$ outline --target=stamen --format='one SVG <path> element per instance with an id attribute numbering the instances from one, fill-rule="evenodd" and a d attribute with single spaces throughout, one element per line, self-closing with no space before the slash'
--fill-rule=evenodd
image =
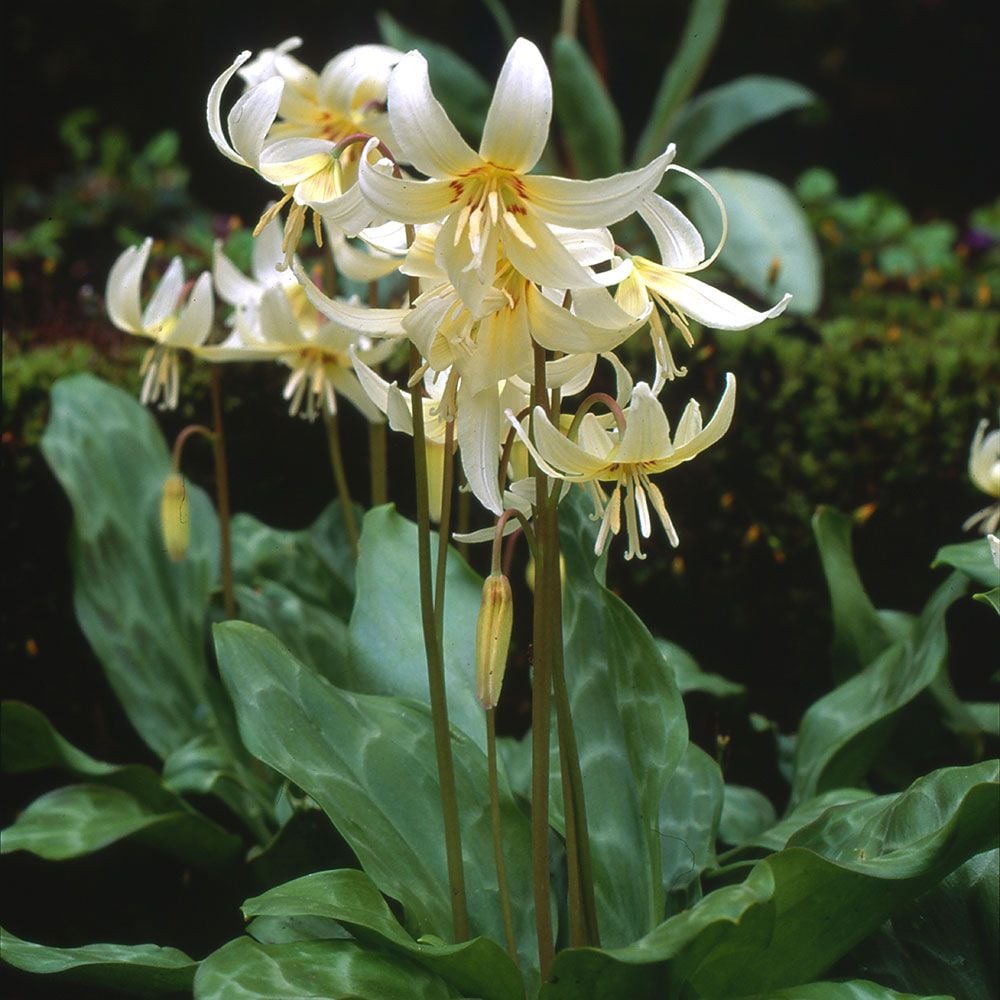
<path id="1" fill-rule="evenodd" d="M 511 230 L 519 241 L 523 243 L 528 249 L 536 249 L 536 243 L 525 231 L 516 219 L 515 213 L 511 210 L 507 210 L 504 214 L 504 220 L 506 224 Z"/>

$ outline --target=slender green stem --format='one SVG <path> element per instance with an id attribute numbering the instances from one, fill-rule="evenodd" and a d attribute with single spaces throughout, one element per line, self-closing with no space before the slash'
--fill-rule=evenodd
<path id="1" fill-rule="evenodd" d="M 324 409 L 324 420 L 326 428 L 331 464 L 338 494 L 342 508 L 345 529 L 353 553 L 356 559 L 358 553 L 359 533 L 343 459 L 338 416 Z"/>
<path id="2" fill-rule="evenodd" d="M 512 914 L 503 848 L 501 812 L 499 794 L 496 740 L 495 708 L 486 711 L 488 776 L 490 795 L 490 809 L 496 872 L 504 933 L 507 950 L 515 965 L 519 964 Z"/>
<path id="3" fill-rule="evenodd" d="M 550 658 L 548 653 L 550 630 L 544 614 L 543 603 L 539 601 L 538 576 L 544 569 L 544 550 L 541 558 L 536 561 L 536 599 L 533 618 L 532 737 L 531 822 L 532 865 L 536 929 L 540 971 L 543 982 L 547 979 L 554 952 L 551 912 L 548 839 L 549 835 L 549 788 L 551 689 Z M 544 350 L 535 345 L 535 383 L 533 389 L 533 404 L 546 406 Z M 542 469 L 535 468 L 536 495 L 535 502 L 535 517 L 544 520 L 547 514 L 547 479 Z M 535 535 L 541 535 L 540 522 Z"/>
<path id="4" fill-rule="evenodd" d="M 387 437 L 387 430 L 385 420 L 375 423 L 370 421 L 368 426 L 369 438 L 369 458 L 371 506 L 375 507 L 386 503 L 388 496 Z M 378 281 L 370 281 L 368 289 L 368 305 L 372 308 L 378 308 Z"/>
<path id="5" fill-rule="evenodd" d="M 232 619 L 236 617 L 232 561 L 230 524 L 231 520 L 228 477 L 222 409 L 221 377 L 217 365 L 211 365 L 211 389 L 213 420 L 213 444 L 216 486 L 216 493 L 220 530 L 220 557 L 223 591 L 223 600 L 226 618 Z"/>
<path id="6" fill-rule="evenodd" d="M 426 444 L 422 398 L 419 384 L 413 388 L 412 404 L 418 538 L 418 560 L 421 612 L 441 799 L 454 932 L 457 941 L 469 938 L 469 931 L 458 807 L 448 718 L 441 637 L 437 627 L 433 600 Z M 415 372 L 421 363 L 419 352 L 411 348 L 411 366 Z"/>
<path id="7" fill-rule="evenodd" d="M 468 532 L 471 524 L 472 496 L 470 491 L 466 489 L 460 489 L 458 495 L 458 506 L 457 529 L 460 535 Z M 462 558 L 468 561 L 469 551 L 469 545 L 465 542 L 459 542 L 457 547 Z"/>
<path id="8" fill-rule="evenodd" d="M 446 421 L 442 478 L 441 511 L 439 527 L 434 606 L 438 636 L 443 638 L 445 596 L 454 474 L 454 421 Z"/>

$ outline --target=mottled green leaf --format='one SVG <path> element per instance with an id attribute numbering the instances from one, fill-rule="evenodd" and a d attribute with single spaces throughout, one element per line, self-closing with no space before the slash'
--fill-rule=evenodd
<path id="1" fill-rule="evenodd" d="M 708 1000 L 733 1000 L 813 982 L 892 914 L 901 911 L 963 862 L 996 844 L 1000 815 L 996 762 L 935 772 L 904 793 L 831 809 L 820 821 L 797 834 L 790 847 L 759 862 L 743 884 L 724 886 L 665 922 L 634 944 L 618 949 L 568 949 L 557 956 L 552 969 L 553 982 L 543 987 L 540 1000 L 613 1000 L 617 998 L 698 996 Z"/>
<path id="2" fill-rule="evenodd" d="M 234 701 L 243 738 L 251 752 L 302 789 L 323 808 L 380 890 L 403 905 L 408 931 L 451 939 L 451 908 L 447 877 L 439 789 L 429 708 L 419 702 L 341 691 L 301 664 L 270 634 L 250 624 L 230 622 L 215 627 L 221 673 Z M 479 749 L 456 728 L 452 739 L 472 933 L 502 941 L 502 932 L 487 801 L 486 759 Z M 527 823 L 501 780 L 501 801 L 507 865 L 522 968 L 531 968 L 534 945 L 530 881 L 530 837 Z"/>
<path id="3" fill-rule="evenodd" d="M 492 87 L 472 65 L 449 48 L 410 31 L 384 10 L 377 13 L 376 18 L 380 33 L 384 42 L 404 52 L 417 48 L 427 60 L 431 85 L 435 96 L 445 109 L 452 121 L 468 140 L 479 143 L 492 94 Z"/>
<path id="4" fill-rule="evenodd" d="M 228 943 L 200 963 L 194 983 L 194 997 L 199 1000 L 301 1000 L 305 998 L 350 998 L 354 1000 L 447 1000 L 453 995 L 444 982 L 408 960 L 368 951 L 354 942 L 335 940 L 288 942 L 280 944 L 262 944 L 246 936 Z"/>
<path id="5" fill-rule="evenodd" d="M 993 587 L 990 591 L 973 594 L 973 599 L 992 607 L 997 614 L 1000 614 L 1000 587 Z"/>
<path id="6" fill-rule="evenodd" d="M 464 996 L 475 996 L 487 1000 L 516 1000 L 524 995 L 523 985 L 516 967 L 499 945 L 482 937 L 459 944 L 416 943 L 396 920 L 375 884 L 361 871 L 346 869 L 315 873 L 277 887 L 243 904 L 245 916 L 309 916 L 326 918 L 348 928 L 357 940 L 372 949 L 387 950 L 412 959 L 452 985 Z"/>
<path id="7" fill-rule="evenodd" d="M 69 496 L 74 512 L 73 538 L 74 600 L 78 619 L 132 725 L 161 758 L 203 731 L 217 707 L 204 649 L 205 617 L 218 572 L 218 530 L 214 512 L 204 492 L 188 482 L 187 502 L 191 525 L 191 545 L 184 561 L 172 564 L 164 551 L 159 520 L 160 496 L 170 465 L 167 448 L 151 415 L 127 394 L 86 374 L 58 381 L 53 390 L 51 418 L 40 445 L 49 464 Z"/>
<path id="8" fill-rule="evenodd" d="M 668 640 L 657 638 L 656 643 L 673 674 L 680 693 L 699 692 L 719 697 L 732 697 L 744 694 L 746 690 L 745 686 L 717 674 L 705 672 L 690 653 L 675 643 Z"/>
<path id="9" fill-rule="evenodd" d="M 350 623 L 351 671 L 341 685 L 360 692 L 413 698 L 430 704 L 420 607 L 416 526 L 388 505 L 369 511 L 364 518 L 357 571 L 357 599 Z M 443 651 L 450 721 L 481 747 L 486 746 L 484 713 L 475 696 L 475 632 L 483 583 L 455 550 L 449 548 L 444 619 Z M 432 565 L 436 566 L 437 534 L 431 534 Z"/>
<path id="10" fill-rule="evenodd" d="M 776 991 L 770 991 L 765 995 L 759 995 L 746 1000 L 955 1000 L 946 995 L 930 996 L 899 993 L 873 982 L 864 980 L 810 983 Z"/>
<path id="11" fill-rule="evenodd" d="M 51 976 L 55 981 L 88 986 L 102 991 L 110 990 L 134 997 L 149 997 L 169 995 L 190 990 L 197 964 L 180 950 L 149 945 L 94 944 L 70 948 L 57 948 L 26 941 L 0 928 L 0 959 L 8 965 L 27 972 Z"/>
<path id="12" fill-rule="evenodd" d="M 773 806 L 769 799 L 757 790 L 751 787 L 727 784 L 725 788 L 719 827 L 719 836 L 722 841 L 732 845 L 745 843 L 760 835 L 774 825 L 777 817 Z"/>
<path id="13" fill-rule="evenodd" d="M 122 789 L 104 785 L 74 785 L 55 790 L 38 798 L 19 814 L 15 822 L 0 834 L 0 853 L 26 851 L 49 860 L 63 860 L 88 854 L 127 838 L 173 855 L 200 866 L 215 867 L 233 860 L 242 846 L 239 839 L 177 800 L 174 811 L 158 811 Z"/>
<path id="14" fill-rule="evenodd" d="M 793 294 L 787 312 L 810 315 L 819 307 L 822 290 L 822 263 L 817 240 L 799 203 L 784 185 L 769 177 L 748 171 L 724 168 L 702 171 L 703 178 L 716 189 L 726 207 L 729 228 L 726 244 L 718 260 L 719 265 L 731 273 L 767 304 L 772 305 L 786 292 Z M 714 247 L 721 233 L 721 222 L 716 202 L 700 189 L 693 189 L 689 209 L 692 219 L 704 236 L 706 245 Z"/>
<path id="15" fill-rule="evenodd" d="M 861 672 L 810 706 L 803 719 L 797 740 L 792 795 L 793 804 L 800 803 L 824 790 L 857 784 L 876 760 L 891 735 L 896 714 L 930 686 L 947 660 L 945 614 L 948 608 L 965 590 L 967 582 L 961 574 L 954 572 L 929 600 L 911 637 L 889 647 Z"/>
<path id="16" fill-rule="evenodd" d="M 560 506 L 562 554 L 565 560 L 564 633 L 566 675 L 579 749 L 595 875 L 595 892 L 602 943 L 625 944 L 653 927 L 662 917 L 664 904 L 659 829 L 660 807 L 665 785 L 682 758 L 687 742 L 687 724 L 679 691 L 654 639 L 631 610 L 603 584 L 605 560 L 594 561 L 595 526 L 587 514 L 589 502 L 580 494 L 567 497 Z M 562 796 L 558 762 L 553 758 L 550 800 L 554 825 L 562 827 Z"/>
<path id="17" fill-rule="evenodd" d="M 704 71 L 723 25 L 727 4 L 726 0 L 693 0 L 676 55 L 668 64 L 656 95 L 651 112 L 639 140 L 635 157 L 635 165 L 643 165 L 661 153 L 671 139 L 672 127 L 678 110 L 694 90 Z"/>
<path id="18" fill-rule="evenodd" d="M 806 107 L 816 103 L 816 95 L 806 87 L 786 79 L 762 75 L 747 75 L 702 93 L 685 104 L 676 115 L 669 138 L 677 144 L 679 160 L 690 168 L 697 167 L 733 138 L 747 129 L 789 111 Z"/>
<path id="19" fill-rule="evenodd" d="M 553 41 L 552 60 L 552 80 L 555 112 L 576 176 L 584 178 L 606 177 L 621 171 L 624 165 L 624 129 L 617 109 L 588 55 L 576 38 L 559 33 Z"/>

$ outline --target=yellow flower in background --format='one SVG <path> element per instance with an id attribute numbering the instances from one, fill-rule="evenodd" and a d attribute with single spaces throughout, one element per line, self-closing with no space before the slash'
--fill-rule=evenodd
<path id="1" fill-rule="evenodd" d="M 143 404 L 159 402 L 160 409 L 175 409 L 179 399 L 179 349 L 194 350 L 206 340 L 211 329 L 214 309 L 211 276 L 206 272 L 200 275 L 185 298 L 186 285 L 180 258 L 173 259 L 143 310 L 141 303 L 141 287 L 153 240 L 147 237 L 143 244 L 126 249 L 111 268 L 106 289 L 106 305 L 110 319 L 120 330 L 155 341 L 144 356 L 140 371 L 143 378 L 141 400 Z"/>

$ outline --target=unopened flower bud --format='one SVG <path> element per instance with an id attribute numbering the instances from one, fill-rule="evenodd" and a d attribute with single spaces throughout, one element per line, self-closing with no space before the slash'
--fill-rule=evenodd
<path id="1" fill-rule="evenodd" d="M 513 618 L 513 605 L 511 588 L 508 578 L 501 573 L 491 573 L 484 581 L 476 634 L 476 688 L 478 701 L 487 710 L 494 708 L 498 702 L 509 649 Z"/>
<path id="2" fill-rule="evenodd" d="M 190 526 L 186 494 L 186 486 L 183 476 L 177 472 L 172 472 L 167 477 L 164 483 L 161 501 L 161 528 L 164 544 L 169 557 L 173 561 L 177 562 L 184 559 L 190 543 Z"/>

